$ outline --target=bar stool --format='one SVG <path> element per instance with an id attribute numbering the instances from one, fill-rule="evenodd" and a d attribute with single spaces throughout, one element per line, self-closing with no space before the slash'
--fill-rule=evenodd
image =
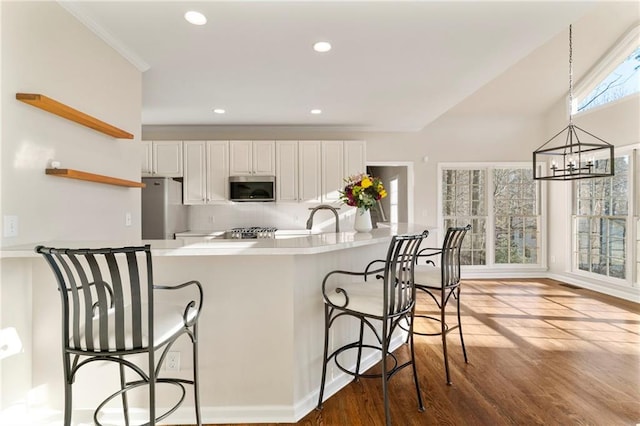
<path id="1" fill-rule="evenodd" d="M 447 384 L 451 385 L 447 348 L 447 334 L 458 328 L 465 363 L 469 363 L 463 337 L 460 313 L 460 292 L 461 288 L 460 259 L 460 254 L 462 243 L 467 231 L 471 229 L 471 224 L 464 227 L 449 227 L 446 232 L 442 248 L 423 248 L 418 252 L 417 261 L 421 258 L 439 257 L 439 267 L 415 268 L 415 287 L 429 295 L 435 303 L 439 310 L 439 317 L 420 314 L 415 314 L 414 318 L 424 318 L 439 322 L 440 330 L 432 333 L 418 332 L 413 327 L 413 334 L 428 336 L 440 335 L 442 339 L 443 354 Z M 456 300 L 457 324 L 450 326 L 446 321 L 446 307 L 452 297 Z M 435 266 L 435 261 L 427 260 L 429 264 Z"/>
<path id="2" fill-rule="evenodd" d="M 93 418 L 96 425 L 102 425 L 98 419 L 101 409 L 119 395 L 122 401 L 124 424 L 129 425 L 128 391 L 143 386 L 148 386 L 149 419 L 147 424 L 154 425 L 174 412 L 183 402 L 186 394 L 185 385 L 193 386 L 196 423 L 201 426 L 200 405 L 198 386 L 198 340 L 197 323 L 202 308 L 203 292 L 200 282 L 192 281 L 173 286 L 154 285 L 150 245 L 136 247 L 85 249 L 72 249 L 38 246 L 34 250 L 43 256 L 51 268 L 57 281 L 62 311 L 62 348 L 65 391 L 64 425 L 70 425 L 72 414 L 72 385 L 80 368 L 94 361 L 108 361 L 118 364 L 120 376 L 120 389 L 109 396 L 96 408 Z M 159 373 L 171 346 L 182 336 L 187 336 L 192 343 L 193 369 L 193 380 L 163 377 Z M 175 405 L 162 415 L 156 415 L 156 386 L 159 382 L 169 384 L 181 390 L 181 396 Z M 171 292 L 171 302 L 154 300 L 159 291 Z M 144 365 L 137 365 L 130 355 L 144 355 Z M 135 380 L 127 381 L 124 368 L 136 374 Z"/>
<path id="3" fill-rule="evenodd" d="M 384 264 L 381 268 L 364 272 L 355 272 L 336 270 L 330 272 L 323 278 L 322 289 L 325 311 L 325 334 L 322 375 L 317 410 L 322 408 L 328 362 L 333 358 L 337 367 L 345 373 L 354 376 L 356 380 L 362 377 L 381 377 L 384 403 L 386 425 L 391 425 L 387 384 L 391 377 L 404 367 L 412 366 L 419 411 L 425 411 L 420 391 L 416 367 L 412 333 L 409 333 L 410 360 L 400 365 L 394 355 L 388 351 L 393 332 L 398 330 L 400 322 L 408 320 L 412 325 L 411 318 L 414 314 L 415 304 L 414 268 L 416 255 L 422 242 L 428 235 L 428 230 L 422 233 L 394 236 L 390 243 Z M 331 327 L 337 319 L 343 317 L 355 317 L 360 321 L 359 339 L 333 350 L 329 355 L 329 336 Z M 381 375 L 365 375 L 359 372 L 363 347 L 381 351 L 382 371 Z M 338 356 L 348 350 L 357 350 L 357 360 L 354 369 L 347 368 L 340 364 Z M 375 337 L 380 346 L 363 343 L 365 324 Z M 380 279 L 373 281 L 367 281 L 367 276 L 374 274 Z M 388 356 L 394 360 L 393 367 L 388 368 Z M 354 282 L 354 277 L 361 277 L 361 281 Z M 381 331 L 376 328 L 375 323 L 381 325 Z"/>

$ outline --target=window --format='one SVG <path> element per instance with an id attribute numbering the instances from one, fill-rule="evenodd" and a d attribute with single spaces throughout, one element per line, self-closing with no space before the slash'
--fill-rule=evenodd
<path id="1" fill-rule="evenodd" d="M 540 261 L 540 231 L 539 184 L 532 179 L 531 165 L 498 167 L 494 166 L 484 166 L 471 169 L 446 166 L 442 168 L 442 215 L 444 228 L 471 224 L 472 228 L 464 241 L 461 255 L 463 264 L 472 265 L 522 264 L 537 265 Z"/>
<path id="2" fill-rule="evenodd" d="M 442 183 L 442 198 L 444 229 L 454 226 L 464 226 L 471 224 L 473 228 L 467 233 L 463 243 L 461 258 L 461 263 L 469 265 L 486 265 L 486 226 L 487 216 L 485 204 L 486 194 L 486 171 L 480 169 L 476 170 L 460 169 L 444 169 Z"/>
<path id="3" fill-rule="evenodd" d="M 628 259 L 627 240 L 632 228 L 630 203 L 629 199 L 630 189 L 631 155 L 618 155 L 615 159 L 615 175 L 611 177 L 590 179 L 579 181 L 575 184 L 575 190 L 574 219 L 575 223 L 574 242 L 574 270 L 582 271 L 602 276 L 626 280 L 629 274 L 627 266 Z M 596 160 L 597 163 L 610 160 Z"/>
<path id="4" fill-rule="evenodd" d="M 539 230 L 537 208 L 536 185 L 531 176 L 531 169 L 493 169 L 494 205 L 495 263 L 499 264 L 503 263 L 507 264 L 516 263 L 536 264 L 538 260 L 538 234 Z"/>
<path id="5" fill-rule="evenodd" d="M 389 188 L 390 217 L 390 223 L 398 223 L 398 176 L 391 177 Z"/>
<path id="6" fill-rule="evenodd" d="M 575 103 L 572 107 L 572 114 L 579 113 L 614 101 L 633 94 L 640 92 L 640 46 L 637 41 L 640 33 L 640 27 L 636 27 L 626 35 L 624 39 L 610 50 L 609 54 L 602 60 L 577 88 Z"/>

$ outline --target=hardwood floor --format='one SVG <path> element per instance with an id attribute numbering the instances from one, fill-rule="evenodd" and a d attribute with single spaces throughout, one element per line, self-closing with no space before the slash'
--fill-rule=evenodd
<path id="1" fill-rule="evenodd" d="M 426 409 L 423 413 L 418 412 L 414 385 L 410 369 L 405 369 L 390 380 L 391 417 L 394 425 L 633 425 L 640 424 L 640 305 L 581 289 L 576 289 L 550 279 L 464 280 L 462 294 L 464 336 L 470 363 L 464 363 L 458 335 L 454 332 L 448 336 L 449 356 L 453 386 L 446 386 L 440 337 L 415 337 L 415 343 L 420 383 Z M 310 412 L 298 425 L 374 426 L 384 424 L 380 379 L 363 379 L 349 385 L 325 402 L 323 410 Z M 427 312 L 428 299 L 420 299 L 418 311 Z M 405 345 L 396 351 L 404 356 L 408 353 Z"/>

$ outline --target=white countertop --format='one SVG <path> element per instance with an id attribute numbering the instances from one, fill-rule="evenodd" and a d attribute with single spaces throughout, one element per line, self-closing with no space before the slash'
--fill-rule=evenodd
<path id="1" fill-rule="evenodd" d="M 268 239 L 231 240 L 227 239 L 214 239 L 206 238 L 209 234 L 203 235 L 201 240 L 192 238 L 199 235 L 182 235 L 192 237 L 187 239 L 165 240 L 77 241 L 53 241 L 2 248 L 0 252 L 0 258 L 13 258 L 36 257 L 40 256 L 33 250 L 38 244 L 53 247 L 78 248 L 94 248 L 132 246 L 151 244 L 153 256 L 201 256 L 224 255 L 300 255 L 320 253 L 380 243 L 388 241 L 391 236 L 399 234 L 419 232 L 429 228 L 423 225 L 399 224 L 393 226 L 374 229 L 369 233 L 359 233 L 352 231 L 336 233 L 323 233 L 307 235 L 286 235 L 282 238 Z"/>

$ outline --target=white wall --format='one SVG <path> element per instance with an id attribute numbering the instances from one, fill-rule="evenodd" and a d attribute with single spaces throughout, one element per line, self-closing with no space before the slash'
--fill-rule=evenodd
<path id="1" fill-rule="evenodd" d="M 55 2 L 0 2 L 2 9 L 2 88 L 1 173 L 2 215 L 18 215 L 18 236 L 1 240 L 2 246 L 58 239 L 86 240 L 140 238 L 140 190 L 46 176 L 43 172 L 53 158 L 64 167 L 131 180 L 140 180 L 141 73 Z M 15 100 L 16 92 L 40 93 L 134 134 L 135 140 L 119 140 Z M 132 227 L 125 227 L 125 212 L 132 212 L 133 222 Z"/>
<path id="2" fill-rule="evenodd" d="M 1 237 L 1 247 L 50 240 L 140 239 L 140 190 L 47 176 L 43 173 L 52 159 L 60 161 L 64 167 L 131 180 L 140 180 L 141 86 L 141 73 L 55 2 L 34 2 L 0 1 L 1 84 L 0 125 L 0 216 L 13 215 L 18 217 L 18 237 Z M 0 259 L 0 331 L 16 330 L 23 344 L 20 353 L 2 359 L 0 363 L 0 414 L 23 409 L 27 403 L 37 405 L 39 384 L 32 382 L 32 357 L 31 274 L 13 259 Z M 40 93 L 136 135 L 134 140 L 117 140 L 16 100 L 14 95 L 19 92 Z M 132 227 L 125 227 L 125 212 L 131 212 L 133 221 Z M 51 351 L 59 355 L 59 349 L 50 346 Z"/>

